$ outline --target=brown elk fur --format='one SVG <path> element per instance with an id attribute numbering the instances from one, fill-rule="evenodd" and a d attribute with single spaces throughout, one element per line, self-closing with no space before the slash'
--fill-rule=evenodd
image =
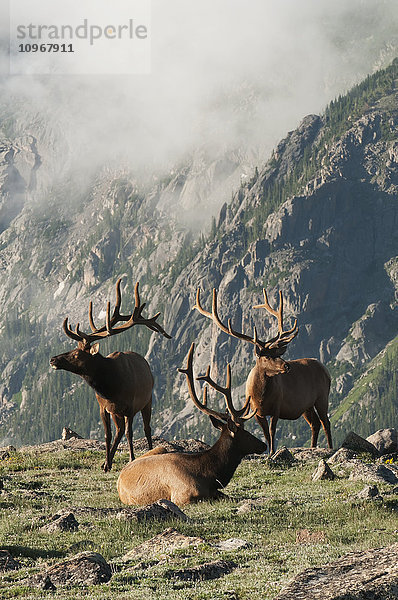
<path id="1" fill-rule="evenodd" d="M 138 354 L 133 352 L 114 352 L 105 357 L 98 353 L 97 345 L 88 349 L 79 348 L 70 352 L 53 357 L 50 362 L 53 368 L 66 370 L 81 376 L 95 391 L 105 432 L 106 458 L 103 468 L 106 472 L 111 469 L 114 455 L 122 437 L 125 431 L 132 461 L 134 458 L 132 439 L 132 425 L 134 416 L 141 411 L 144 425 L 144 431 L 150 448 L 152 448 L 151 427 L 150 428 L 152 392 L 154 380 L 149 366 L 146 360 Z M 113 419 L 116 429 L 114 441 L 111 447 L 112 435 L 110 417 Z"/>
<path id="2" fill-rule="evenodd" d="M 321 422 L 326 435 L 328 446 L 332 448 L 332 442 L 328 412 L 328 398 L 330 387 L 330 377 L 326 368 L 318 360 L 309 358 L 287 361 L 263 357 L 259 357 L 255 366 L 249 374 L 246 385 L 246 397 L 251 397 L 251 405 L 256 411 L 255 418 L 262 428 L 271 454 L 275 452 L 275 432 L 278 419 L 295 420 L 303 416 L 310 426 L 312 434 L 311 447 L 316 447 Z M 270 417 L 269 426 L 267 420 L 266 416 Z"/>
<path id="3" fill-rule="evenodd" d="M 193 454 L 185 453 L 166 453 L 164 448 L 156 452 L 158 448 L 152 450 L 133 462 L 128 463 L 122 470 L 118 478 L 117 487 L 120 499 L 123 503 L 141 505 L 152 503 L 162 498 L 170 500 L 179 506 L 205 499 L 219 499 L 225 496 L 221 491 L 229 482 L 242 459 L 246 455 L 252 453 L 263 453 L 267 446 L 240 426 L 232 436 L 228 424 L 220 422 L 219 426 L 222 432 L 217 442 L 208 450 Z"/>

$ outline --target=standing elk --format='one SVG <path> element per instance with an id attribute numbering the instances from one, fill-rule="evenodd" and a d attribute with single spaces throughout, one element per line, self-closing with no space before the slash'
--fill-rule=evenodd
<path id="1" fill-rule="evenodd" d="M 303 416 L 310 426 L 312 434 L 311 447 L 316 448 L 321 422 L 324 430 L 329 448 L 333 448 L 328 411 L 328 398 L 330 387 L 330 376 L 326 368 L 316 359 L 308 358 L 286 361 L 281 358 L 290 343 L 298 333 L 297 319 L 291 329 L 283 331 L 283 299 L 281 291 L 279 307 L 276 311 L 270 305 L 264 288 L 264 303 L 253 308 L 264 308 L 278 320 L 278 334 L 264 343 L 258 338 L 256 328 L 252 337 L 233 330 L 230 319 L 227 325 L 223 324 L 218 315 L 216 290 L 213 288 L 212 313 L 204 310 L 200 302 L 200 290 L 198 289 L 194 309 L 212 320 L 224 333 L 255 345 L 256 364 L 249 374 L 246 384 L 246 398 L 250 400 L 252 408 L 256 411 L 256 419 L 262 428 L 271 456 L 275 450 L 275 432 L 278 419 L 295 420 Z M 267 416 L 271 417 L 268 425 Z"/>
<path id="2" fill-rule="evenodd" d="M 189 392 L 193 402 L 198 409 L 209 416 L 213 425 L 222 432 L 220 437 L 210 449 L 196 453 L 166 453 L 162 447 L 156 448 L 134 461 L 127 464 L 120 473 L 117 484 L 120 500 L 126 504 L 149 504 L 161 499 L 168 499 L 176 504 L 181 505 L 205 499 L 218 499 L 227 497 L 219 490 L 228 484 L 243 457 L 248 454 L 265 452 L 267 445 L 244 429 L 244 422 L 253 417 L 254 411 L 250 411 L 250 398 L 239 411 L 232 404 L 230 364 L 228 365 L 226 387 L 222 387 L 211 379 L 209 366 L 205 376 L 196 377 L 224 395 L 227 411 L 223 413 L 207 408 L 207 385 L 203 390 L 203 402 L 198 399 L 195 389 L 193 370 L 193 362 L 194 344 L 192 344 L 188 356 L 186 369 L 178 369 L 186 375 Z"/>
<path id="3" fill-rule="evenodd" d="M 100 354 L 98 341 L 123 332 L 136 325 L 144 325 L 153 331 L 160 333 L 167 338 L 171 338 L 156 321 L 160 313 L 148 319 L 141 316 L 145 303 L 141 305 L 137 281 L 135 288 L 135 308 L 131 315 L 121 315 L 119 311 L 121 303 L 120 278 L 116 284 L 116 301 L 112 316 L 110 312 L 110 302 L 107 303 L 106 318 L 106 325 L 97 329 L 94 323 L 92 301 L 89 305 L 89 320 L 92 332 L 88 334 L 81 331 L 78 323 L 74 331 L 68 324 L 68 317 L 63 321 L 63 330 L 68 337 L 78 342 L 78 347 L 72 351 L 50 358 L 51 368 L 66 370 L 81 376 L 95 391 L 105 432 L 106 459 L 103 465 L 104 472 L 110 471 L 116 450 L 125 431 L 130 453 L 130 460 L 134 460 L 132 437 L 132 425 L 135 414 L 140 411 L 143 419 L 145 434 L 150 448 L 152 448 L 152 441 L 150 423 L 151 415 L 152 393 L 154 381 L 149 365 L 143 357 L 134 352 L 114 352 L 105 357 Z M 111 447 L 112 437 L 110 415 L 114 421 L 116 428 L 115 438 Z M 124 325 L 114 326 L 122 321 Z"/>

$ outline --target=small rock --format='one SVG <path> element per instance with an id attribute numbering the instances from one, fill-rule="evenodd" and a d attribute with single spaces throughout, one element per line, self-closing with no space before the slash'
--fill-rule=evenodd
<path id="1" fill-rule="evenodd" d="M 203 538 L 197 537 L 186 536 L 180 533 L 175 528 L 169 528 L 128 552 L 123 558 L 124 561 L 132 560 L 139 556 L 151 554 L 165 553 L 169 553 L 177 549 L 189 548 L 190 546 L 197 547 L 202 544 L 206 544 L 206 542 Z"/>
<path id="2" fill-rule="evenodd" d="M 330 467 L 326 462 L 324 459 L 321 459 L 316 470 L 313 474 L 312 477 L 312 481 L 327 480 L 333 480 L 335 477 L 335 475 Z"/>
<path id="3" fill-rule="evenodd" d="M 187 521 L 189 520 L 187 516 L 179 507 L 169 500 L 161 499 L 154 503 L 141 508 L 128 508 L 120 510 L 117 515 L 117 518 L 127 520 L 134 520 L 140 522 L 147 520 L 157 520 L 178 519 L 183 521 Z"/>
<path id="4" fill-rule="evenodd" d="M 236 510 L 236 514 L 244 514 L 256 511 L 257 510 L 259 510 L 264 507 L 265 499 L 257 499 L 255 500 L 247 500 L 242 503 Z"/>
<path id="5" fill-rule="evenodd" d="M 251 544 L 246 540 L 241 539 L 237 538 L 232 538 L 225 540 L 221 541 L 215 544 L 215 547 L 222 551 L 229 551 L 243 549 L 250 547 Z"/>
<path id="6" fill-rule="evenodd" d="M 56 589 L 56 587 L 51 580 L 49 576 L 46 576 L 39 584 L 40 589 L 47 590 L 55 591 Z"/>
<path id="7" fill-rule="evenodd" d="M 281 447 L 271 458 L 271 460 L 276 464 L 280 464 L 289 465 L 289 466 L 295 462 L 295 460 L 293 456 L 289 450 L 285 447 Z"/>
<path id="8" fill-rule="evenodd" d="M 353 432 L 350 432 L 346 437 L 341 446 L 342 448 L 346 448 L 352 450 L 357 453 L 369 453 L 373 456 L 379 456 L 379 452 L 376 447 L 365 439 Z"/>
<path id="9" fill-rule="evenodd" d="M 350 449 L 346 448 L 341 448 L 338 450 L 329 458 L 328 463 L 331 464 L 336 464 L 344 462 L 350 461 L 355 458 L 356 455 L 354 451 Z"/>
<path id="10" fill-rule="evenodd" d="M 201 581 L 215 579 L 232 572 L 237 566 L 234 562 L 230 561 L 219 560 L 194 567 L 180 570 L 170 570 L 165 573 L 165 577 L 169 579 L 179 579 L 185 581 Z"/>
<path id="11" fill-rule="evenodd" d="M 376 485 L 366 485 L 357 495 L 357 497 L 361 499 L 381 499 L 381 496 L 379 491 Z"/>
<path id="12" fill-rule="evenodd" d="M 392 428 L 387 428 L 385 429 L 380 429 L 370 436 L 365 439 L 373 445 L 374 445 L 381 455 L 390 454 L 394 453 L 398 451 L 398 433 L 396 429 Z"/>
<path id="13" fill-rule="evenodd" d="M 69 428 L 68 427 L 64 427 L 62 432 L 61 439 L 65 441 L 65 440 L 76 439 L 83 439 L 82 436 L 81 436 Z"/>
<path id="14" fill-rule="evenodd" d="M 94 585 L 105 583 L 111 579 L 111 570 L 109 565 L 100 554 L 93 552 L 85 552 L 75 556 L 69 560 L 56 564 L 43 572 L 33 577 L 29 582 L 35 586 L 43 586 L 48 578 L 52 584 L 57 586 Z"/>
<path id="15" fill-rule="evenodd" d="M 64 531 L 75 531 L 78 529 L 79 525 L 73 513 L 67 513 L 69 514 L 57 515 L 59 514 L 53 516 L 51 523 L 44 525 L 41 529 L 49 532 Z"/>

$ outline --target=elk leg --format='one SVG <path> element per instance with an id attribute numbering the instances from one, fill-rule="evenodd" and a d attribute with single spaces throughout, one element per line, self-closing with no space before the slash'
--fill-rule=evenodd
<path id="1" fill-rule="evenodd" d="M 332 449 L 333 447 L 330 422 L 327 414 L 327 410 L 322 410 L 316 403 L 315 406 L 325 434 L 327 441 L 329 449 Z"/>
<path id="2" fill-rule="evenodd" d="M 261 427 L 263 431 L 266 442 L 268 446 L 268 449 L 270 453 L 271 443 L 269 429 L 268 422 L 266 418 L 266 417 L 259 416 L 256 412 L 255 417 L 257 421 Z"/>
<path id="3" fill-rule="evenodd" d="M 111 414 L 113 420 L 116 428 L 116 432 L 114 440 L 111 448 L 109 453 L 108 470 L 111 470 L 113 459 L 117 448 L 120 442 L 124 432 L 124 418 L 116 415 L 115 414 Z"/>
<path id="4" fill-rule="evenodd" d="M 151 416 L 152 396 L 151 399 L 147 405 L 141 410 L 143 421 L 145 435 L 148 442 L 149 449 L 152 449 L 153 446 L 152 441 L 151 429 L 150 424 Z"/>
<path id="5" fill-rule="evenodd" d="M 110 420 L 110 416 L 108 412 L 102 407 L 100 407 L 100 413 L 101 419 L 103 423 L 105 434 L 106 455 L 106 459 L 102 466 L 103 470 L 106 472 L 110 470 L 111 466 L 110 451 L 110 447 L 112 435 L 111 428 Z"/>
<path id="6" fill-rule="evenodd" d="M 328 447 L 329 449 L 333 449 L 333 445 L 332 440 L 330 422 L 328 417 L 327 415 L 321 419 L 322 426 L 324 430 L 327 439 Z"/>
<path id="7" fill-rule="evenodd" d="M 318 438 L 321 422 L 313 407 L 312 407 L 303 413 L 304 418 L 310 426 L 312 434 L 311 443 L 311 448 L 315 448 L 317 445 Z"/>
<path id="8" fill-rule="evenodd" d="M 130 456 L 130 461 L 133 461 L 135 457 L 134 458 L 133 443 L 133 418 L 131 417 L 125 417 L 125 432 L 128 443 Z"/>
<path id="9" fill-rule="evenodd" d="M 275 437 L 276 427 L 279 417 L 275 415 L 274 415 L 270 417 L 269 430 L 271 440 L 270 449 L 270 456 L 272 456 L 275 452 Z"/>

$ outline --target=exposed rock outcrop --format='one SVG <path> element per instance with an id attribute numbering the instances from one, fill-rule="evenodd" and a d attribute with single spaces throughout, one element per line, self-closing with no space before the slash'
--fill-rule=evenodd
<path id="1" fill-rule="evenodd" d="M 33 585 L 42 587 L 46 585 L 45 589 L 55 589 L 49 586 L 51 584 L 57 588 L 65 586 L 79 586 L 96 585 L 105 583 L 111 579 L 111 570 L 110 566 L 100 554 L 93 552 L 84 552 L 66 561 L 58 563 L 51 567 L 45 570 L 40 574 L 33 577 L 30 582 Z"/>
<path id="2" fill-rule="evenodd" d="M 335 600 L 393 600 L 398 598 L 398 543 L 392 546 L 349 554 L 325 566 L 306 570 L 297 576 L 281 593 L 276 596 L 275 600 Z"/>

